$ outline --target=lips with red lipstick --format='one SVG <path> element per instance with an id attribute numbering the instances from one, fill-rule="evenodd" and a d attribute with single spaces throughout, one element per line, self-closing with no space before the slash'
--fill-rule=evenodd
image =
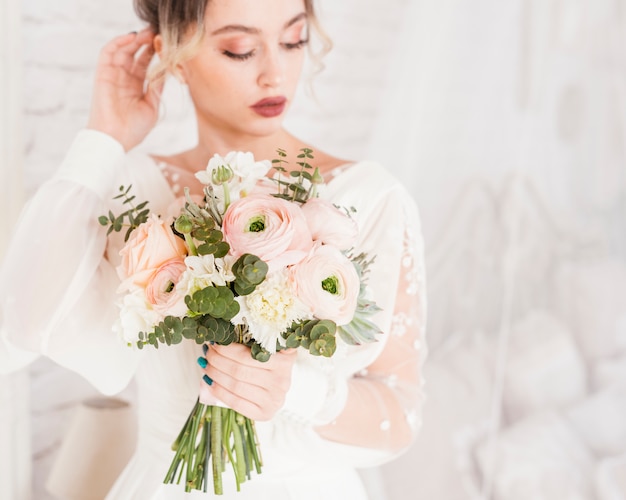
<path id="1" fill-rule="evenodd" d="M 266 117 L 272 117 L 279 116 L 284 111 L 287 101 L 286 97 L 281 96 L 276 97 L 272 97 L 263 99 L 251 106 L 252 110 L 261 116 Z"/>

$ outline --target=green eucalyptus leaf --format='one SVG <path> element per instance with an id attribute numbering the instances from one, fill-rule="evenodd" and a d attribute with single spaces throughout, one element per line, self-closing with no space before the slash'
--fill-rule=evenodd
<path id="1" fill-rule="evenodd" d="M 251 354 L 254 359 L 261 362 L 266 362 L 270 359 L 271 353 L 263 348 L 258 343 L 254 343 L 251 347 Z"/>

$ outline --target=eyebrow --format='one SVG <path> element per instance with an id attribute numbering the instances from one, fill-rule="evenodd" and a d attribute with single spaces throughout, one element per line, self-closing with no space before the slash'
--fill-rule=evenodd
<path id="1" fill-rule="evenodd" d="M 233 32 L 241 32 L 249 34 L 257 35 L 261 33 L 260 29 L 243 25 L 233 24 L 235 25 L 227 25 L 220 28 L 212 32 L 210 36 Z M 295 24 L 301 20 L 307 18 L 307 15 L 304 11 L 293 18 L 284 25 L 283 29 L 286 29 Z"/>

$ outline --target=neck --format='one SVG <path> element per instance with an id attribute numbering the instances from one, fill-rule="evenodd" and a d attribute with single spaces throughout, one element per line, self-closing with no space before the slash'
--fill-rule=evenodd
<path id="1" fill-rule="evenodd" d="M 252 152 L 256 160 L 270 160 L 278 158 L 277 148 L 285 149 L 289 156 L 296 156 L 302 146 L 300 141 L 282 128 L 268 136 L 242 135 L 239 130 L 238 132 L 221 129 L 218 131 L 212 128 L 199 126 L 198 131 L 198 145 L 189 152 L 190 158 L 195 165 L 206 165 L 214 154 L 225 155 L 231 151 Z"/>

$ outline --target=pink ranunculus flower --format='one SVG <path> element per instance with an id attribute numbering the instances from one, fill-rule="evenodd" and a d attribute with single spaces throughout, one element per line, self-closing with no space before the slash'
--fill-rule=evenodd
<path id="1" fill-rule="evenodd" d="M 302 207 L 314 241 L 336 246 L 340 250 L 348 250 L 356 244 L 358 233 L 358 228 L 356 222 L 346 213 L 337 208 L 329 201 L 319 198 L 310 198 Z"/>
<path id="2" fill-rule="evenodd" d="M 353 319 L 356 310 L 360 287 L 360 279 L 353 263 L 336 247 L 328 245 L 317 245 L 305 259 L 290 269 L 290 274 L 295 286 L 298 298 L 311 309 L 313 315 L 320 319 L 328 319 L 333 321 L 339 326 L 347 324 Z"/>
<path id="3" fill-rule="evenodd" d="M 187 248 L 183 240 L 174 234 L 168 221 L 161 219 L 153 213 L 146 222 L 133 231 L 130 238 L 120 252 L 121 263 L 118 267 L 118 273 L 123 282 L 122 288 L 130 289 L 134 286 L 145 288 L 154 271 L 168 260 L 176 258 L 184 258 L 187 254 Z"/>
<path id="4" fill-rule="evenodd" d="M 305 257 L 313 246 L 312 238 L 304 215 L 301 209 L 297 204 L 266 194 L 252 194 L 233 203 L 226 212 L 223 219 L 222 229 L 225 239 L 231 247 L 231 254 L 236 258 L 246 253 L 254 254 L 267 263 L 270 270 L 276 270 L 297 263 Z"/>
<path id="5" fill-rule="evenodd" d="M 187 270 L 183 258 L 174 258 L 165 262 L 154 271 L 147 283 L 145 292 L 147 301 L 152 305 L 154 310 L 164 317 L 168 315 L 177 316 L 183 316 L 187 314 L 188 309 L 184 300 L 186 291 L 177 286 L 183 273 Z"/>

